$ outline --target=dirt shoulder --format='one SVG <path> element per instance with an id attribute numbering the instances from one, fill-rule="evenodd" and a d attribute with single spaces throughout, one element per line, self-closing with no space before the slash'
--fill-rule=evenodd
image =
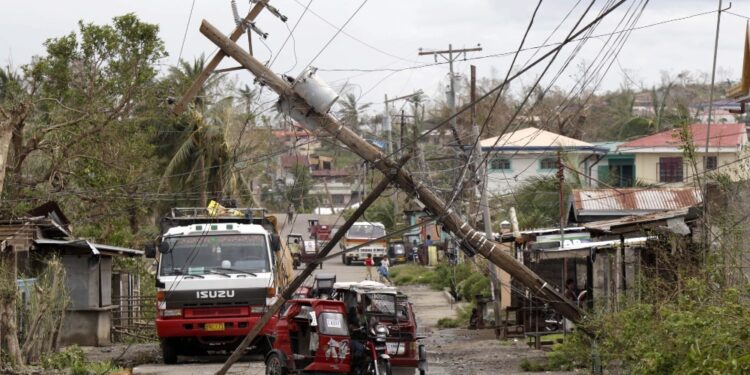
<path id="1" fill-rule="evenodd" d="M 545 358 L 545 352 L 529 348 L 523 339 L 497 340 L 492 329 L 470 330 L 461 328 L 451 329 L 439 329 L 436 322 L 442 317 L 454 317 L 460 307 L 451 304 L 443 292 L 432 290 L 429 286 L 412 285 L 398 288 L 407 295 L 414 305 L 420 330 L 426 333 L 428 337 L 424 341 L 427 348 L 430 368 L 428 373 L 432 375 L 453 374 L 467 375 L 502 374 L 531 374 L 521 369 L 521 363 L 524 359 L 541 360 Z M 578 374 L 583 372 L 545 372 L 545 374 L 565 375 L 570 374 Z"/>

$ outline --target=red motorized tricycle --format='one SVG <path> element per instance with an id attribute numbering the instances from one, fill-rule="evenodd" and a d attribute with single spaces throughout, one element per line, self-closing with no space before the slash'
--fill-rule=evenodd
<path id="1" fill-rule="evenodd" d="M 417 325 L 413 308 L 406 296 L 398 292 L 395 288 L 373 281 L 365 281 L 354 283 L 348 282 L 334 284 L 335 298 L 345 303 L 349 315 L 359 314 L 361 320 L 365 322 L 370 330 L 370 336 L 373 347 L 378 347 L 377 333 L 384 333 L 388 367 L 419 369 L 419 375 L 427 374 L 427 360 L 425 346 L 418 341 L 425 337 L 417 335 Z"/>
<path id="2" fill-rule="evenodd" d="M 351 320 L 345 312 L 345 306 L 341 301 L 314 299 L 297 299 L 288 301 L 285 309 L 281 312 L 272 334 L 273 342 L 272 349 L 266 356 L 266 375 L 297 374 L 339 374 L 362 375 L 392 375 L 387 361 L 385 328 L 381 325 L 367 331 Z"/>

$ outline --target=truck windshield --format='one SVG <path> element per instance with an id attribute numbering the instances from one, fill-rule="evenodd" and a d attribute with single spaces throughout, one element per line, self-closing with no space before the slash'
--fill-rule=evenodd
<path id="1" fill-rule="evenodd" d="M 354 238 L 373 239 L 385 236 L 385 230 L 379 226 L 363 224 L 361 225 L 355 225 L 350 228 L 347 232 L 347 238 Z"/>
<path id="2" fill-rule="evenodd" d="M 211 273 L 218 270 L 224 273 L 237 273 L 270 272 L 270 264 L 265 236 L 261 234 L 251 235 L 226 235 L 192 236 L 165 239 L 170 246 L 171 251 L 161 255 L 160 268 L 160 275 L 177 275 L 186 274 L 199 275 Z"/>

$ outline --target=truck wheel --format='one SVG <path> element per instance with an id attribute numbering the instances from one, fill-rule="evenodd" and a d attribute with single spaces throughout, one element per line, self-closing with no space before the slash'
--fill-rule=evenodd
<path id="1" fill-rule="evenodd" d="M 286 370 L 282 361 L 279 355 L 274 353 L 267 358 L 266 363 L 266 375 L 286 375 Z"/>
<path id="2" fill-rule="evenodd" d="M 178 346 L 175 340 L 169 339 L 164 339 L 161 344 L 162 350 L 163 362 L 166 364 L 173 364 L 177 363 L 178 350 Z"/>
<path id="3" fill-rule="evenodd" d="M 346 257 L 344 262 L 347 266 L 351 265 L 352 261 L 351 258 Z"/>

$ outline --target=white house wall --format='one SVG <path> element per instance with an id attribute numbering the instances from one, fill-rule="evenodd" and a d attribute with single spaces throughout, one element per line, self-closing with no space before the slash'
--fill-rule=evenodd
<path id="1" fill-rule="evenodd" d="M 551 169 L 540 169 L 540 162 L 542 158 L 556 158 L 557 156 L 553 154 L 524 154 L 508 155 L 512 167 L 508 170 L 494 170 L 490 169 L 488 172 L 488 186 L 491 195 L 506 195 L 514 192 L 530 179 L 536 177 L 542 177 L 555 176 L 557 172 L 557 168 Z M 582 173 L 586 173 L 585 169 L 582 165 L 578 165 L 578 161 L 583 159 L 586 155 L 569 155 L 564 156 L 568 164 L 575 163 L 575 167 Z M 577 173 L 571 171 L 566 168 L 566 179 L 576 178 Z M 502 154 L 498 154 L 497 158 L 502 158 Z"/>

